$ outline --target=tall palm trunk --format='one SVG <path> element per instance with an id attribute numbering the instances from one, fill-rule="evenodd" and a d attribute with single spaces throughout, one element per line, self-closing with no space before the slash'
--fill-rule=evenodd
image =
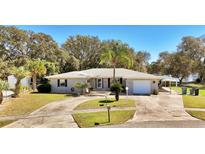
<path id="1" fill-rule="evenodd" d="M 36 74 L 33 74 L 32 79 L 33 80 L 32 83 L 32 88 L 34 92 L 37 88 L 36 81 L 37 83 L 36 79 L 37 81 L 37 77 Z"/>
<path id="2" fill-rule="evenodd" d="M 14 92 L 15 97 L 19 97 L 20 91 L 21 82 L 20 84 L 21 80 L 17 79 L 17 81 L 15 85 L 15 94 Z"/>
<path id="3" fill-rule="evenodd" d="M 0 105 L 3 101 L 3 94 L 1 90 L 0 93 Z"/>
<path id="4" fill-rule="evenodd" d="M 114 64 L 113 71 L 113 83 L 115 83 L 116 82 L 115 75 L 116 68 Z"/>

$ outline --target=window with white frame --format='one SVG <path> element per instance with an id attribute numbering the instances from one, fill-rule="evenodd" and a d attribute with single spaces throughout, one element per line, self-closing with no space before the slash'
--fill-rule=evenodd
<path id="1" fill-rule="evenodd" d="M 67 87 L 67 79 L 58 79 L 58 82 L 57 80 L 58 87 Z"/>

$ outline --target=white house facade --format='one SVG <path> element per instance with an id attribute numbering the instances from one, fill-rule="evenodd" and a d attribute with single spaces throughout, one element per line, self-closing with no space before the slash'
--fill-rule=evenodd
<path id="1" fill-rule="evenodd" d="M 97 90 L 95 91 L 104 90 L 110 90 L 111 82 L 112 84 L 113 73 L 113 69 L 111 68 L 98 68 L 94 69 L 90 69 L 81 71 L 76 71 L 45 77 L 50 80 L 50 83 L 52 88 L 52 92 L 55 93 L 70 93 L 76 91 L 75 84 L 79 82 L 84 83 L 88 83 L 90 86 L 92 90 Z M 131 94 L 148 94 L 148 95 L 153 93 L 154 89 L 158 90 L 158 85 L 160 78 L 161 77 L 150 74 L 135 71 L 127 69 L 121 68 L 116 68 L 116 72 L 115 74 L 117 81 L 123 85 L 121 86 L 128 87 L 128 93 Z"/>

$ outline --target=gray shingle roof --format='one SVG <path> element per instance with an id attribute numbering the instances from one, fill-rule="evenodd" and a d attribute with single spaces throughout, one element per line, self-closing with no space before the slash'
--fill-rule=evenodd
<path id="1" fill-rule="evenodd" d="M 49 79 L 56 78 L 60 79 L 73 78 L 112 78 L 113 76 L 113 68 L 93 68 L 95 69 L 91 69 L 80 71 L 76 71 L 60 74 L 46 77 Z M 127 69 L 121 68 L 116 68 L 116 78 L 120 78 L 133 79 L 161 79 L 159 78 L 161 77 L 150 74 L 140 72 Z"/>

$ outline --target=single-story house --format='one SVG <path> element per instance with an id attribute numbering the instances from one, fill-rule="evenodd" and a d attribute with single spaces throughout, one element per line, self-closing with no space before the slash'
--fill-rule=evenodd
<path id="1" fill-rule="evenodd" d="M 110 90 L 111 82 L 112 84 L 113 72 L 113 68 L 94 68 L 96 69 L 91 69 L 80 71 L 76 71 L 55 75 L 45 77 L 50 81 L 51 87 L 51 91 L 54 93 L 69 93 L 75 91 L 77 91 L 75 87 L 75 83 L 81 82 L 88 83 L 92 89 L 97 91 L 100 90 L 107 91 L 105 90 Z M 131 94 L 152 94 L 152 93 L 154 89 L 158 89 L 158 84 L 161 77 L 150 74 L 140 72 L 122 68 L 116 68 L 116 74 L 115 72 L 116 80 L 120 83 L 125 87 L 128 87 L 128 93 Z"/>
<path id="2" fill-rule="evenodd" d="M 31 88 L 32 82 L 32 78 L 30 77 L 26 77 L 22 79 L 21 82 L 21 86 L 26 87 L 29 89 Z M 17 80 L 14 75 L 10 75 L 9 77 L 8 75 L 8 79 L 9 89 L 15 89 L 15 85 L 17 81 Z"/>

